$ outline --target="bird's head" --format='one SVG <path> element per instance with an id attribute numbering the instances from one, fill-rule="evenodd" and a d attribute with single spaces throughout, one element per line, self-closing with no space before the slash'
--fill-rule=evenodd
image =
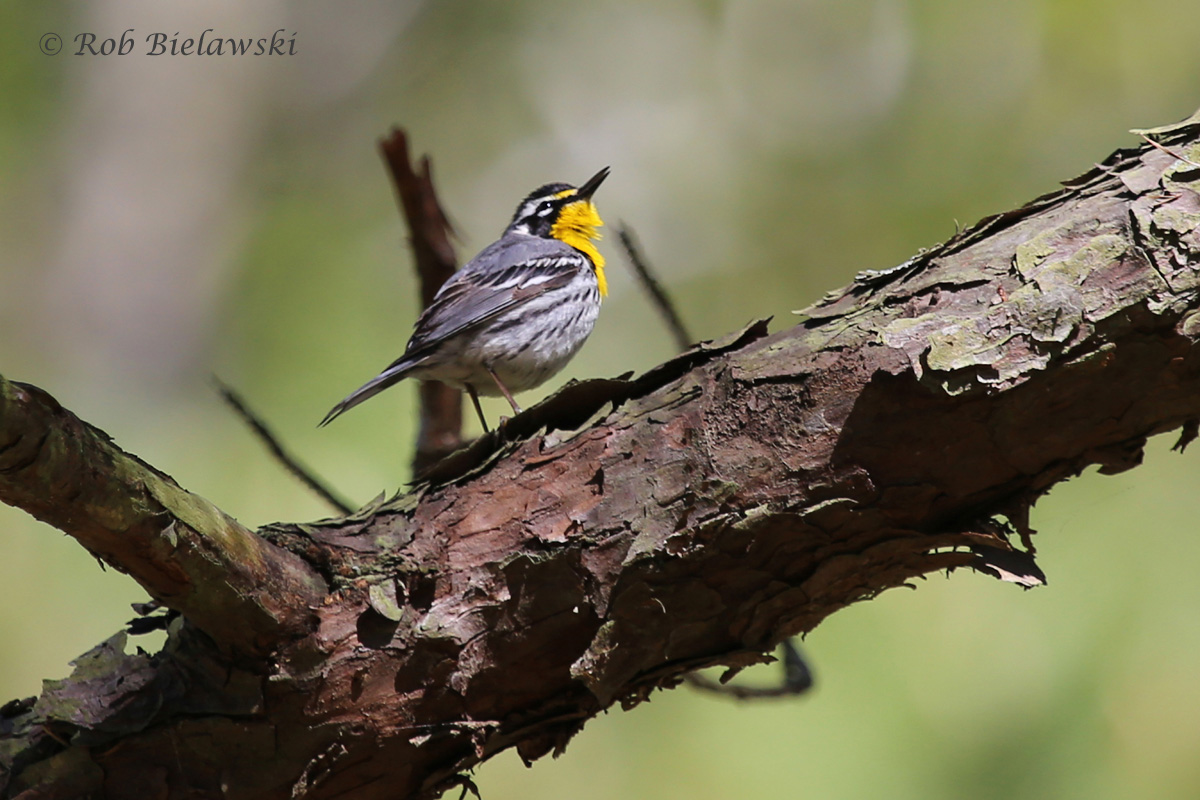
<path id="1" fill-rule="evenodd" d="M 565 183 L 547 184 L 533 191 L 519 204 L 506 233 L 518 233 L 560 240 L 588 256 L 593 263 L 602 294 L 608 293 L 603 271 L 605 260 L 593 243 L 602 236 L 596 229 L 604 225 L 591 199 L 595 191 L 609 174 L 609 168 L 605 167 L 577 188 Z"/>

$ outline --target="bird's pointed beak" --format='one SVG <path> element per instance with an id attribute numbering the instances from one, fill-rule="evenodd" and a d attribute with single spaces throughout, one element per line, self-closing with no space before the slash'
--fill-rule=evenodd
<path id="1" fill-rule="evenodd" d="M 590 199 L 592 195 L 609 174 L 610 168 L 606 166 L 589 179 L 581 186 L 577 189 L 577 198 Z"/>

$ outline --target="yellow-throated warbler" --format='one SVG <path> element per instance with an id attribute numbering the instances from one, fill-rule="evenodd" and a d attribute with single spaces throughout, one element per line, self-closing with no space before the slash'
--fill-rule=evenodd
<path id="1" fill-rule="evenodd" d="M 603 258 L 592 241 L 600 238 L 597 228 L 603 224 L 590 198 L 609 173 L 607 166 L 578 188 L 557 182 L 537 188 L 521 202 L 504 234 L 448 279 L 418 319 L 403 356 L 331 409 L 320 424 L 325 425 L 344 412 L 407 377 L 441 381 L 465 390 L 471 397 L 484 429 L 488 430 L 477 395 L 504 395 L 516 414 L 521 411 L 512 394 L 538 386 L 560 371 L 581 347 L 593 329 L 602 298 L 607 292 Z"/>

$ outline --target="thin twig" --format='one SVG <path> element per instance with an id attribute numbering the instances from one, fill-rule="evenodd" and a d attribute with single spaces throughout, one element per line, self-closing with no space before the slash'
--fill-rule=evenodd
<path id="1" fill-rule="evenodd" d="M 639 279 L 663 317 L 675 340 L 678 350 L 682 352 L 690 348 L 695 341 L 685 327 L 669 296 L 651 270 L 643 257 L 632 232 L 624 223 L 619 223 L 617 233 L 627 258 Z"/>
<path id="2" fill-rule="evenodd" d="M 1139 136 L 1152 146 L 1165 153 L 1194 167 L 1200 168 L 1200 165 L 1181 154 L 1176 152 L 1164 145 L 1154 140 L 1144 133 L 1139 133 Z"/>
<path id="3" fill-rule="evenodd" d="M 214 375 L 212 379 L 217 390 L 222 397 L 261 440 L 276 459 L 290 472 L 336 510 L 343 514 L 351 514 L 356 508 L 341 498 L 295 458 L 285 450 L 277 438 L 234 390 Z"/>
<path id="4" fill-rule="evenodd" d="M 421 287 L 422 309 L 427 308 L 442 285 L 456 270 L 456 257 L 450 239 L 453 231 L 434 190 L 429 157 L 423 156 L 415 170 L 411 159 L 407 134 L 402 128 L 393 128 L 389 135 L 379 141 L 379 147 L 387 165 L 410 233 L 410 242 Z M 424 470 L 462 445 L 462 392 L 439 382 L 422 382 L 419 390 L 420 424 L 413 464 L 414 476 L 419 476 Z"/>
<path id="5" fill-rule="evenodd" d="M 458 800 L 465 800 L 468 793 L 473 794 L 478 800 L 482 800 L 481 795 L 477 786 L 471 778 L 471 777 L 465 774 L 456 774 L 447 779 L 444 785 L 446 789 L 456 786 L 461 786 L 462 790 Z"/>
<path id="6" fill-rule="evenodd" d="M 812 673 L 805 660 L 792 640 L 786 640 L 782 643 L 783 653 L 782 663 L 784 672 L 783 680 L 779 685 L 770 687 L 751 687 L 734 684 L 724 684 L 697 673 L 691 673 L 683 677 L 685 681 L 695 688 L 732 697 L 741 700 L 774 698 L 799 695 L 808 691 L 814 683 Z"/>

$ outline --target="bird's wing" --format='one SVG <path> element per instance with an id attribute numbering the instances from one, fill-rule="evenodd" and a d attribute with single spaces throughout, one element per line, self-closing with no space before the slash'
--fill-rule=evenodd
<path id="1" fill-rule="evenodd" d="M 404 354 L 374 378 L 333 407 L 320 424 L 324 426 L 342 413 L 400 381 L 442 343 L 546 292 L 569 284 L 582 269 L 592 269 L 586 257 L 567 245 L 523 238 L 519 241 L 499 240 L 453 275 L 441 288 L 430 305 L 419 318 Z"/>
<path id="2" fill-rule="evenodd" d="M 548 254 L 518 260 L 514 263 L 493 264 L 486 270 L 465 267 L 448 280 L 418 320 L 404 355 L 392 365 L 419 360 L 447 340 L 474 328 L 548 291 L 565 286 L 575 279 L 581 269 L 591 269 L 586 257 L 569 247 Z"/>

